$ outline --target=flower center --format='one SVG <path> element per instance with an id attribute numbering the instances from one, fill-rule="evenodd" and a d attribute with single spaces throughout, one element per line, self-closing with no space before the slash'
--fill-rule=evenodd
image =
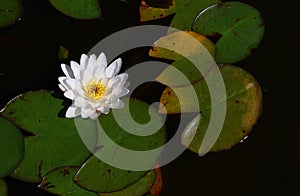
<path id="1" fill-rule="evenodd" d="M 86 94 L 89 98 L 90 98 L 94 100 L 99 100 L 104 94 L 106 89 L 104 85 L 103 85 L 101 81 L 100 82 L 92 81 L 86 86 L 85 90 Z"/>

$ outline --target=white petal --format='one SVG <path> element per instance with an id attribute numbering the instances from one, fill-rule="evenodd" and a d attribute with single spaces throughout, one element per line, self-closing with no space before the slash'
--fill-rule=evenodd
<path id="1" fill-rule="evenodd" d="M 121 65 L 121 60 L 120 58 L 116 60 L 112 63 L 106 68 L 106 73 L 105 73 L 107 78 L 110 78 L 114 76 L 120 71 Z"/>
<path id="2" fill-rule="evenodd" d="M 130 86 L 130 82 L 128 81 L 126 81 L 123 85 L 124 88 L 128 88 Z"/>
<path id="3" fill-rule="evenodd" d="M 71 63 L 71 68 L 73 72 L 74 76 L 76 79 L 80 79 L 80 65 L 77 63 L 73 61 L 69 62 Z"/>
<path id="4" fill-rule="evenodd" d="M 65 92 L 64 95 L 66 97 L 72 100 L 76 97 L 73 91 L 71 90 L 69 90 Z"/>
<path id="5" fill-rule="evenodd" d="M 88 56 L 84 54 L 82 54 L 81 56 L 80 63 L 81 67 L 82 65 L 82 69 L 85 69 L 87 65 L 88 61 Z"/>
<path id="6" fill-rule="evenodd" d="M 78 85 L 78 80 L 72 78 L 68 78 L 65 80 L 68 85 L 69 85 L 71 89 L 75 89 Z"/>
<path id="7" fill-rule="evenodd" d="M 64 81 L 68 78 L 64 76 L 62 76 L 58 78 L 58 80 L 63 86 L 65 82 Z"/>
<path id="8" fill-rule="evenodd" d="M 67 90 L 71 90 L 71 87 L 67 84 L 66 80 L 69 78 L 65 77 L 59 77 L 58 79 L 61 84 L 62 86 L 63 84 L 63 88 L 64 86 Z"/>
<path id="9" fill-rule="evenodd" d="M 83 74 L 82 85 L 85 86 L 93 79 L 93 76 L 89 70 L 85 70 L 85 72 Z"/>
<path id="10" fill-rule="evenodd" d="M 107 67 L 107 61 L 106 57 L 104 53 L 101 53 L 98 58 L 97 60 L 97 64 L 98 66 L 101 65 L 104 67 Z"/>
<path id="11" fill-rule="evenodd" d="M 66 76 L 70 78 L 74 78 L 74 75 L 72 71 L 70 66 L 63 64 L 61 64 L 61 67 L 63 72 Z"/>
<path id="12" fill-rule="evenodd" d="M 61 84 L 58 84 L 59 88 L 64 92 L 68 90 Z"/>
<path id="13" fill-rule="evenodd" d="M 129 92 L 130 91 L 126 88 L 122 88 L 124 87 L 120 88 L 115 88 L 112 93 L 118 97 L 121 97 L 127 95 Z"/>
<path id="14" fill-rule="evenodd" d="M 102 97 L 99 101 L 98 99 L 96 104 L 94 104 L 94 108 L 105 107 L 103 106 L 108 106 L 107 102 L 106 104 L 105 101 L 106 103 L 106 98 L 104 98 Z"/>
<path id="15" fill-rule="evenodd" d="M 110 88 L 114 86 L 121 81 L 120 80 L 120 79 L 116 77 L 114 77 L 110 79 L 107 84 L 107 88 Z"/>
<path id="16" fill-rule="evenodd" d="M 107 96 L 111 94 L 113 90 L 113 88 L 106 88 L 104 96 Z M 103 96 L 103 98 L 104 98 L 104 97 Z"/>
<path id="17" fill-rule="evenodd" d="M 107 98 L 105 102 L 106 104 L 110 104 L 118 101 L 119 98 L 113 94 L 112 94 L 108 97 Z"/>
<path id="18" fill-rule="evenodd" d="M 90 55 L 90 57 L 88 61 L 87 70 L 90 70 L 91 74 L 93 72 L 97 65 L 96 62 L 96 56 L 94 55 Z"/>
<path id="19" fill-rule="evenodd" d="M 115 109 L 119 109 L 124 107 L 124 102 L 123 101 L 119 99 L 118 101 L 110 104 L 110 108 Z"/>
<path id="20" fill-rule="evenodd" d="M 82 97 L 76 97 L 74 102 L 74 106 L 79 107 L 86 107 L 87 105 L 87 100 L 86 100 Z"/>
<path id="21" fill-rule="evenodd" d="M 128 74 L 127 73 L 123 73 L 116 76 L 116 77 L 120 78 L 120 83 L 121 83 L 125 82 L 128 78 Z"/>
<path id="22" fill-rule="evenodd" d="M 70 106 L 72 107 L 69 107 L 66 113 L 66 117 L 68 118 L 72 118 L 76 117 L 80 115 L 80 108 L 74 107 Z"/>
<path id="23" fill-rule="evenodd" d="M 109 81 L 110 80 L 106 78 L 102 78 L 101 81 L 104 86 L 108 86 L 107 85 Z"/>
<path id="24" fill-rule="evenodd" d="M 76 96 L 80 96 L 84 97 L 85 96 L 85 92 L 81 89 L 83 88 L 76 88 L 78 89 L 73 89 L 73 91 Z"/>
<path id="25" fill-rule="evenodd" d="M 107 107 L 101 107 L 97 108 L 97 110 L 104 114 L 108 114 L 109 112 L 109 108 Z"/>
<path id="26" fill-rule="evenodd" d="M 97 120 L 101 113 L 99 112 L 93 112 L 90 116 L 91 119 L 93 120 Z"/>
<path id="27" fill-rule="evenodd" d="M 118 74 L 121 68 L 122 64 L 122 59 L 120 58 L 119 57 L 116 61 L 117 65 L 116 72 L 116 74 Z"/>
<path id="28" fill-rule="evenodd" d="M 90 117 L 93 112 L 93 110 L 88 108 L 81 108 L 81 114 L 82 118 L 86 118 Z"/>
<path id="29" fill-rule="evenodd" d="M 105 72 L 105 67 L 101 65 L 97 65 L 96 69 L 95 67 L 94 77 L 97 78 L 95 79 L 99 81 L 103 76 L 104 70 Z"/>

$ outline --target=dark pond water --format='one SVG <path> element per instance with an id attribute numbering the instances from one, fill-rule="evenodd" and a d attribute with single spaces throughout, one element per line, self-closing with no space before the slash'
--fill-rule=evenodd
<path id="1" fill-rule="evenodd" d="M 293 100 L 287 100 L 277 90 L 292 89 L 291 86 L 284 88 L 284 84 L 280 82 L 285 77 L 275 63 L 288 63 L 288 59 L 275 61 L 275 57 L 282 55 L 275 48 L 281 44 L 274 42 L 276 36 L 272 33 L 277 31 L 286 32 L 280 28 L 276 28 L 277 23 L 283 24 L 284 20 L 278 17 L 273 17 L 274 11 L 270 8 L 275 5 L 267 0 L 255 1 L 244 1 L 259 9 L 263 14 L 267 23 L 267 28 L 265 38 L 261 45 L 250 57 L 239 64 L 255 76 L 264 89 L 264 108 L 262 116 L 249 138 L 241 144 L 226 152 L 210 154 L 204 157 L 199 157 L 195 154 L 187 151 L 170 164 L 162 168 L 163 176 L 163 187 L 162 196 L 177 195 L 291 195 L 297 194 L 296 181 L 291 179 L 297 177 L 299 183 L 299 173 L 294 168 L 299 162 L 299 153 L 295 150 L 297 145 L 293 138 L 299 138 L 299 126 L 295 127 L 291 124 L 276 124 L 288 117 L 280 118 L 278 114 L 282 115 L 284 107 L 288 107 L 285 103 Z M 0 104 L 1 108 L 12 98 L 19 94 L 30 90 L 45 89 L 52 89 L 57 90 L 57 77 L 62 75 L 57 57 L 58 48 L 62 45 L 69 49 L 70 53 L 69 59 L 78 60 L 81 54 L 90 50 L 95 44 L 108 35 L 121 29 L 132 26 L 139 25 L 138 0 L 133 1 L 129 0 L 129 4 L 125 7 L 110 0 L 102 0 L 105 21 L 94 20 L 90 21 L 80 21 L 69 18 L 56 11 L 46 0 L 24 0 L 24 17 L 17 24 L 0 30 L 0 54 L 1 58 L 0 65 Z M 34 185 L 7 178 L 9 187 L 9 195 L 15 196 L 20 195 L 49 195 L 37 189 Z M 170 17 L 163 20 L 146 24 L 168 24 Z M 132 52 L 124 55 L 124 59 L 129 59 L 136 54 Z M 289 120 L 295 119 L 297 115 L 292 115 Z M 293 154 L 293 161 L 288 155 Z M 295 130 L 290 136 L 290 130 Z"/>

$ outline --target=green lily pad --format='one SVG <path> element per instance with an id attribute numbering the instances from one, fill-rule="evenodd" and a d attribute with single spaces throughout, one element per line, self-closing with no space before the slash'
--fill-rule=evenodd
<path id="1" fill-rule="evenodd" d="M 140 9 L 140 21 L 142 22 L 162 18 L 172 14 L 175 14 L 170 25 L 172 27 L 181 30 L 191 30 L 192 25 L 194 20 L 198 13 L 199 13 L 206 8 L 213 4 L 220 3 L 220 0 L 183 0 L 161 1 L 148 1 L 144 0 L 141 4 Z M 168 32 L 173 32 L 172 29 Z M 155 4 L 152 2 L 158 2 Z"/>
<path id="2" fill-rule="evenodd" d="M 95 192 L 99 192 L 103 193 L 119 191 L 131 185 L 137 181 L 145 175 L 148 171 L 129 171 L 116 168 L 105 163 L 94 156 L 93 156 L 87 160 L 80 169 L 74 178 L 74 182 L 80 186 L 88 190 Z"/>
<path id="3" fill-rule="evenodd" d="M 75 167 L 64 166 L 64 167 L 57 168 L 51 171 L 45 176 L 44 176 L 42 181 L 38 187 L 52 194 L 69 196 L 73 195 L 80 196 L 95 196 L 99 194 L 88 191 L 80 187 L 73 182 L 73 177 L 79 168 Z M 99 195 L 104 196 L 125 196 L 138 195 L 142 195 L 148 191 L 153 183 L 155 179 L 155 173 L 153 169 L 138 181 L 132 185 L 122 190 L 116 192 L 108 193 L 100 193 Z"/>
<path id="4" fill-rule="evenodd" d="M 48 192 L 56 195 L 73 196 L 97 196 L 98 194 L 83 189 L 74 183 L 72 179 L 75 174 L 79 168 L 80 167 L 73 167 L 65 166 L 63 167 L 57 168 L 51 171 L 43 177 L 42 181 L 39 185 L 38 187 Z"/>
<path id="5" fill-rule="evenodd" d="M 188 60 L 192 57 L 197 59 L 197 63 L 202 64 L 207 63 L 214 60 L 215 52 L 215 46 L 209 39 L 202 35 L 192 31 L 179 31 L 174 33 L 166 35 L 155 42 L 152 48 L 149 52 L 149 56 L 157 58 L 161 58 L 175 61 L 172 64 L 162 71 L 162 73 L 155 79 L 161 83 L 170 86 L 182 86 L 199 81 L 202 77 L 202 76 L 198 69 Z M 189 81 L 182 77 L 176 76 L 178 71 L 186 76 Z M 175 51 L 184 53 L 184 57 L 177 53 Z M 191 39 L 191 37 L 196 39 L 197 40 Z"/>
<path id="6" fill-rule="evenodd" d="M 201 13 L 197 17 L 194 22 L 193 26 L 193 30 L 204 35 L 209 36 L 221 36 L 221 38 L 217 41 L 216 46 L 217 49 L 216 58 L 217 63 L 234 63 L 244 59 L 251 54 L 252 50 L 256 48 L 262 40 L 264 33 L 264 22 L 262 17 L 259 11 L 252 7 L 244 3 L 238 2 L 225 2 L 225 3 L 214 5 L 205 10 Z"/>
<path id="7" fill-rule="evenodd" d="M 147 165 L 152 165 L 156 163 L 161 151 L 151 154 L 146 152 L 156 149 L 164 144 L 166 140 L 166 129 L 156 125 L 162 125 L 161 118 L 153 107 L 149 107 L 147 103 L 132 98 L 129 100 L 124 98 L 125 108 L 116 110 L 106 115 L 101 115 L 99 119 L 101 127 L 98 127 L 98 130 L 103 130 L 107 136 L 106 138 L 100 131 L 98 145 L 101 147 L 99 151 L 85 162 L 74 178 L 75 182 L 86 189 L 95 192 L 100 192 L 102 193 L 118 191 L 123 189 L 134 183 L 146 174 L 149 169 Z M 106 163 L 102 159 L 102 157 L 122 165 L 117 168 Z M 145 170 L 136 170 L 134 164 L 135 165 L 146 165 L 147 169 Z M 131 133 L 128 131 L 134 131 L 141 134 L 143 133 L 155 131 L 154 133 L 149 133 L 143 136 Z M 129 165 L 134 167 L 132 170 L 119 169 L 122 167 Z M 131 118 L 143 125 L 140 126 L 131 123 Z M 128 154 L 127 150 L 139 153 L 139 155 Z M 129 106 L 131 114 L 125 113 Z M 100 160 L 96 157 L 101 157 L 101 160 Z M 149 115 L 150 110 L 151 122 Z M 128 126 L 125 130 L 124 126 Z M 151 123 L 146 125 L 147 122 Z"/>
<path id="8" fill-rule="evenodd" d="M 18 128 L 13 124 L 7 120 L 1 117 L 0 118 L 0 177 L 3 177 L 9 174 L 18 166 L 22 159 L 24 155 L 24 140 L 22 134 Z"/>
<path id="9" fill-rule="evenodd" d="M 260 115 L 262 107 L 262 94 L 260 86 L 253 76 L 242 69 L 234 66 L 226 65 L 228 66 L 221 66 L 220 71 L 223 77 L 227 93 L 227 108 L 225 120 L 221 133 L 216 142 L 210 150 L 210 152 L 215 152 L 229 149 L 236 144 L 243 140 L 250 132 L 257 121 Z M 181 112 L 199 112 L 194 110 L 194 109 L 198 103 L 190 102 L 189 99 L 189 94 L 187 93 L 190 88 L 194 88 L 197 94 L 201 113 L 195 117 L 185 129 L 182 134 L 182 144 L 194 152 L 198 153 L 210 121 L 211 107 L 211 100 L 206 82 L 203 80 L 192 86 L 182 87 L 178 90 L 183 109 Z M 168 113 L 180 113 L 180 107 L 178 99 L 174 93 L 170 88 L 167 88 L 161 98 L 161 103 L 165 105 Z M 220 103 L 226 100 L 219 100 Z M 195 137 L 191 138 L 194 134 L 196 133 Z M 161 110 L 162 112 L 166 110 Z"/>
<path id="10" fill-rule="evenodd" d="M 64 117 L 59 117 L 59 113 L 63 108 L 63 101 L 52 96 L 53 92 L 49 91 L 35 91 L 23 94 L 15 98 L 9 102 L 2 113 L 3 116 L 13 122 L 19 127 L 33 135 L 25 137 L 25 155 L 23 160 L 19 166 L 14 171 L 11 175 L 16 178 L 21 180 L 35 183 L 40 182 L 41 178 L 48 172 L 53 169 L 61 166 L 70 165 L 78 166 L 82 164 L 83 161 L 87 159 L 90 154 L 90 152 L 85 146 L 79 136 L 73 119 L 68 119 Z"/>
<path id="11" fill-rule="evenodd" d="M 7 190 L 7 185 L 5 180 L 4 179 L 0 179 L 0 195 L 3 196 L 7 196 L 8 195 Z"/>
<path id="12" fill-rule="evenodd" d="M 85 19 L 83 20 L 90 19 L 98 19 L 96 18 L 102 19 L 102 13 L 98 0 L 49 0 L 52 5 L 58 10 L 66 15 L 76 19 Z"/>
<path id="13" fill-rule="evenodd" d="M 22 15 L 23 13 L 23 9 L 22 4 L 20 0 L 1 0 L 0 3 L 0 28 L 3 27 L 5 27 L 12 24 L 18 20 Z"/>
<path id="14" fill-rule="evenodd" d="M 108 193 L 101 193 L 98 195 L 103 196 L 141 196 L 149 191 L 150 188 L 153 183 L 154 183 L 156 174 L 154 170 L 152 170 L 149 172 L 137 182 L 124 189 L 119 191 Z"/>

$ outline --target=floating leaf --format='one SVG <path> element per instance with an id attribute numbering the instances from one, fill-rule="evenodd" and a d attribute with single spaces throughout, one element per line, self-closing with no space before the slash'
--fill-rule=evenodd
<path id="1" fill-rule="evenodd" d="M 7 190 L 7 185 L 5 180 L 4 179 L 0 179 L 0 195 L 3 196 L 7 196 L 8 195 Z"/>
<path id="2" fill-rule="evenodd" d="M 157 19 L 162 18 L 175 13 L 176 11 L 175 0 L 158 1 L 142 0 L 141 3 L 141 5 L 139 9 L 140 11 L 140 20 L 141 22 L 153 20 Z"/>
<path id="3" fill-rule="evenodd" d="M 163 145 L 166 139 L 166 132 L 165 127 L 156 126 L 162 124 L 162 120 L 154 108 L 143 102 L 135 99 L 124 99 L 125 105 L 123 109 L 114 110 L 110 113 L 106 115 L 101 115 L 99 119 L 103 131 L 108 135 L 108 139 L 107 139 L 99 133 L 99 139 L 98 143 L 101 148 L 96 154 L 99 158 L 100 154 L 110 158 L 114 161 L 128 165 L 151 165 L 155 164 L 157 159 L 160 155 L 160 151 L 151 155 L 147 154 L 147 151 L 155 149 Z M 120 169 L 109 165 L 100 160 L 96 157 L 92 155 L 83 165 L 74 178 L 76 183 L 88 190 L 96 192 L 114 192 L 123 189 L 137 181 L 147 173 L 147 171 L 133 171 Z M 141 152 L 138 154 L 144 154 L 137 157 L 123 153 L 123 151 L 120 147 L 136 152 Z M 138 133 L 145 133 L 149 131 L 154 131 L 151 135 L 140 136 L 136 134 L 132 134 L 128 132 L 134 130 Z M 139 126 L 130 123 L 131 119 L 143 124 Z M 130 107 L 130 114 L 126 113 L 126 107 Z M 149 116 L 149 111 L 151 116 L 151 122 Z M 145 123 L 151 123 L 146 126 Z M 123 126 L 129 126 L 125 129 Z M 118 122 L 114 120 L 118 118 Z M 148 171 L 151 168 L 147 168 Z"/>
<path id="4" fill-rule="evenodd" d="M 156 176 L 155 181 L 151 187 L 149 191 L 151 194 L 155 195 L 159 195 L 161 191 L 162 187 L 162 177 L 161 170 L 160 168 L 156 168 L 155 171 Z"/>
<path id="5" fill-rule="evenodd" d="M 49 0 L 52 5 L 58 10 L 66 15 L 67 15 L 76 19 L 94 19 L 98 18 L 102 19 L 102 13 L 98 0 Z"/>
<path id="6" fill-rule="evenodd" d="M 182 86 L 190 83 L 194 83 L 198 81 L 202 78 L 201 74 L 194 64 L 188 60 L 191 57 L 196 58 L 198 63 L 208 63 L 214 59 L 215 53 L 215 46 L 209 39 L 202 35 L 192 31 L 180 31 L 164 36 L 154 43 L 153 48 L 149 52 L 149 56 L 159 58 L 167 59 L 171 60 L 175 60 L 172 65 L 167 67 L 156 79 L 159 83 L 165 84 L 169 86 Z M 179 72 L 183 74 L 189 79 L 189 82 L 184 78 L 176 75 L 176 70 L 174 68 L 178 69 Z M 184 52 L 184 58 L 174 51 Z M 194 38 L 196 39 L 191 39 L 191 37 Z"/>
<path id="7" fill-rule="evenodd" d="M 198 13 L 199 13 L 203 10 L 209 6 L 220 2 L 220 0 L 179 0 L 157 1 L 143 0 L 140 7 L 140 21 L 142 22 L 162 18 L 172 14 L 176 14 L 175 15 L 170 25 L 172 27 L 181 30 L 191 30 L 192 25 L 194 20 Z M 158 2 L 155 4 L 152 2 Z M 172 32 L 172 30 L 169 31 Z"/>
<path id="8" fill-rule="evenodd" d="M 5 27 L 12 24 L 16 21 L 21 17 L 23 13 L 23 9 L 22 4 L 20 0 L 0 0 L 0 28 L 3 27 Z"/>
<path id="9" fill-rule="evenodd" d="M 19 96 L 10 101 L 2 113 L 3 116 L 13 122 L 19 127 L 34 135 L 25 137 L 25 155 L 23 160 L 19 166 L 12 174 L 12 176 L 18 179 L 30 182 L 40 182 L 42 176 L 43 176 L 52 169 L 67 165 L 80 165 L 90 154 L 89 150 L 85 147 L 78 134 L 75 125 L 74 120 L 63 117 L 59 117 L 59 113 L 63 108 L 63 101 L 52 96 L 53 92 L 49 91 L 37 91 L 25 93 Z"/>
<path id="10" fill-rule="evenodd" d="M 223 77 L 227 93 L 227 110 L 224 125 L 218 140 L 210 151 L 215 152 L 231 148 L 231 147 L 244 139 L 250 132 L 257 121 L 262 108 L 262 95 L 260 87 L 254 77 L 242 69 L 234 66 L 221 66 L 220 70 Z M 198 96 L 199 105 L 201 112 L 185 129 L 182 134 L 182 144 L 186 146 L 193 139 L 188 148 L 194 152 L 198 153 L 209 123 L 210 121 L 211 107 L 210 109 L 211 102 L 208 88 L 204 81 L 204 79 L 193 86 Z M 178 100 L 173 91 L 168 87 L 163 93 L 161 99 L 162 104 L 164 104 L 167 109 L 168 113 L 180 113 L 180 106 Z M 192 86 L 188 86 L 177 89 L 180 95 L 183 108 L 183 112 L 198 112 L 193 109 L 198 103 L 191 103 L 189 100 L 189 94 L 185 92 L 189 89 L 193 87 Z M 195 137 L 191 138 L 195 132 L 196 133 Z M 219 102 L 226 101 L 224 100 L 219 100 Z"/>
<path id="11" fill-rule="evenodd" d="M 162 107 L 158 108 L 160 113 L 175 114 L 184 113 L 195 112 L 199 112 L 199 107 L 198 105 L 200 104 L 201 111 L 205 110 L 204 109 L 209 111 L 210 109 L 209 104 L 210 106 L 210 96 L 207 88 L 208 88 L 206 83 L 201 80 L 202 81 L 196 83 L 193 85 L 191 85 L 183 87 L 172 87 L 174 88 L 167 87 L 163 92 L 160 99 L 160 103 L 164 106 L 166 110 L 165 111 Z M 190 99 L 192 98 L 194 93 L 196 93 L 198 99 L 192 100 Z"/>
<path id="12" fill-rule="evenodd" d="M 198 33 L 191 31 L 178 31 L 160 38 L 160 39 L 155 42 L 152 48 L 149 52 L 149 56 L 159 58 L 174 60 L 181 58 L 183 57 L 175 51 L 179 51 L 184 53 L 186 57 L 187 56 L 191 56 L 196 52 L 202 52 L 202 47 L 199 47 L 199 41 L 213 57 L 215 56 L 215 47 L 214 45 L 209 39 L 202 35 Z M 198 39 L 198 43 L 194 43 L 197 41 Z M 195 38 L 196 39 L 191 39 L 191 38 Z"/>
<path id="13" fill-rule="evenodd" d="M 7 120 L 1 117 L 0 118 L 0 177 L 3 177 L 9 174 L 18 166 L 22 159 L 24 155 L 24 140 L 22 134 L 18 128 L 13 124 Z"/>
<path id="14" fill-rule="evenodd" d="M 124 189 L 116 192 L 108 193 L 101 193 L 98 195 L 103 196 L 141 196 L 149 191 L 149 190 L 155 179 L 156 174 L 154 170 L 152 170 L 149 172 L 143 177 L 138 181 Z"/>
<path id="15" fill-rule="evenodd" d="M 148 171 L 132 171 L 122 170 L 109 165 L 99 160 L 97 157 L 93 156 L 87 160 L 79 171 L 74 178 L 75 183 L 88 190 L 95 192 L 102 192 L 100 193 L 113 192 L 118 191 L 123 189 L 134 183 L 144 176 Z"/>
<path id="16" fill-rule="evenodd" d="M 214 5 L 203 11 L 195 20 L 193 26 L 193 30 L 207 36 L 221 36 L 221 38 L 217 41 L 216 46 L 217 50 L 216 57 L 216 61 L 219 63 L 234 63 L 244 59 L 251 54 L 252 50 L 256 48 L 262 40 L 264 33 L 264 22 L 261 15 L 258 10 L 244 3 L 238 2 L 224 2 L 226 3 Z"/>
<path id="17" fill-rule="evenodd" d="M 42 181 L 39 185 L 38 187 L 50 193 L 58 195 L 71 196 L 71 195 L 82 196 L 97 196 L 97 194 L 93 192 L 90 192 L 80 187 L 73 182 L 73 177 L 79 168 L 80 167 L 71 167 L 66 166 L 58 168 L 57 168 L 51 171 L 43 177 Z"/>

